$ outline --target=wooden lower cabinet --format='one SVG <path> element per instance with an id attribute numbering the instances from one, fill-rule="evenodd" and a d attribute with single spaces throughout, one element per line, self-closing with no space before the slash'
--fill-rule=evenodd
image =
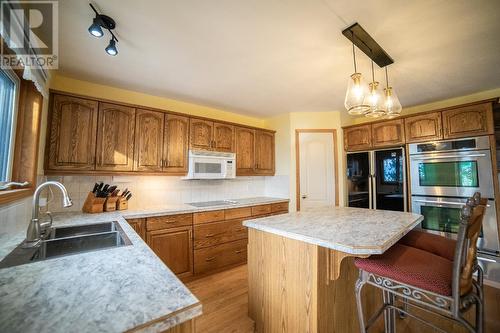
<path id="1" fill-rule="evenodd" d="M 181 278 L 188 277 L 193 275 L 193 241 L 192 226 L 186 226 L 182 227 L 150 231 L 147 232 L 147 243 L 156 254 L 169 268 L 176 275 Z"/>
<path id="2" fill-rule="evenodd" d="M 205 224 L 203 225 L 196 225 L 194 228 L 194 246 L 195 250 L 233 241 L 247 238 L 247 228 L 242 225 L 243 220 L 233 220 L 231 221 L 225 221 Z"/>
<path id="3" fill-rule="evenodd" d="M 194 319 L 187 321 L 171 328 L 163 332 L 164 333 L 195 333 L 196 330 L 195 327 Z"/>
<path id="4" fill-rule="evenodd" d="M 281 203 L 277 203 L 271 204 L 271 212 L 275 214 L 275 215 L 279 214 L 288 213 L 289 207 L 289 203 L 287 202 L 279 202 Z"/>
<path id="5" fill-rule="evenodd" d="M 135 219 L 127 219 L 128 224 L 136 231 L 143 240 L 146 240 L 146 219 L 142 218 L 139 218 Z"/>
<path id="6" fill-rule="evenodd" d="M 149 246 L 164 263 L 181 279 L 188 280 L 222 270 L 240 264 L 246 263 L 248 229 L 242 225 L 244 221 L 253 218 L 283 214 L 288 212 L 288 201 L 276 203 L 220 210 L 133 219 L 127 220 L 137 233 L 143 237 Z"/>
<path id="7" fill-rule="evenodd" d="M 194 274 L 202 274 L 228 266 L 246 262 L 247 256 L 247 239 L 243 239 L 206 248 L 200 249 L 194 251 Z"/>
<path id="8" fill-rule="evenodd" d="M 257 216 L 269 214 L 272 212 L 272 207 L 270 204 L 266 204 L 266 205 L 253 206 L 252 209 L 252 216 Z"/>

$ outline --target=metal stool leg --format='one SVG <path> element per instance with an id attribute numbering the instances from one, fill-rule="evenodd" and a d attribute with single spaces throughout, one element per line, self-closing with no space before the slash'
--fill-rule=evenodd
<path id="1" fill-rule="evenodd" d="M 361 269 L 359 272 L 359 277 L 355 285 L 355 292 L 357 307 L 358 317 L 360 328 L 360 333 L 366 333 L 366 325 L 365 325 L 363 309 L 361 295 L 362 288 L 366 282 L 366 277 L 363 271 Z"/>
<path id="2" fill-rule="evenodd" d="M 482 287 L 478 286 L 475 288 L 477 289 L 476 304 L 476 322 L 475 324 L 477 333 L 483 333 L 484 331 L 484 297 Z"/>
<path id="3" fill-rule="evenodd" d="M 395 313 L 396 315 L 395 309 L 391 308 L 392 307 L 388 307 L 384 309 L 384 314 L 385 332 L 388 333 L 394 333 L 396 332 L 395 321 Z M 388 305 L 393 306 L 394 306 L 395 298 L 394 294 L 388 291 L 384 290 L 383 293 L 383 298 L 384 306 Z"/>

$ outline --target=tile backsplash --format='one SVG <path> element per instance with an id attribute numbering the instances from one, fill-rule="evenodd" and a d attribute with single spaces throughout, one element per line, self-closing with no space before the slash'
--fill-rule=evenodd
<path id="1" fill-rule="evenodd" d="M 24 199 L 15 202 L 0 206 L 0 234 L 11 234 L 21 232 L 25 232 L 31 218 L 32 196 Z"/>
<path id="2" fill-rule="evenodd" d="M 99 181 L 117 186 L 122 190 L 127 188 L 132 192 L 133 196 L 129 202 L 129 209 L 151 208 L 171 204 L 177 204 L 201 201 L 207 201 L 262 196 L 269 196 L 288 197 L 289 178 L 284 176 L 266 177 L 240 177 L 229 180 L 184 180 L 180 177 L 148 176 L 77 176 L 48 176 L 47 180 L 59 181 L 65 185 L 74 203 L 72 207 L 63 209 L 77 211 L 81 210 L 85 199 L 95 183 Z M 59 191 L 54 190 L 48 199 L 48 209 L 54 212 L 63 210 L 61 203 L 61 195 Z"/>

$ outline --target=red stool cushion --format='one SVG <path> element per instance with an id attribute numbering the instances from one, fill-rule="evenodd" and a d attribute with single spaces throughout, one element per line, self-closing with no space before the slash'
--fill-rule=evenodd
<path id="1" fill-rule="evenodd" d="M 417 248 L 440 256 L 452 261 L 454 260 L 454 256 L 456 245 L 456 240 L 444 237 L 426 232 L 418 230 L 412 230 L 399 241 L 400 244 Z"/>
<path id="2" fill-rule="evenodd" d="M 366 259 L 358 258 L 355 259 L 355 265 L 360 269 L 413 286 L 447 296 L 451 295 L 452 289 L 452 275 L 453 265 L 452 261 L 438 255 L 416 248 L 399 244 L 396 244 L 381 255 L 373 255 Z"/>

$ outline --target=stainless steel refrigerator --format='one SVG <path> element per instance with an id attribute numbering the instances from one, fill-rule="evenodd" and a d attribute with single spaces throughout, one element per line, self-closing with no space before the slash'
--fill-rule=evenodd
<path id="1" fill-rule="evenodd" d="M 405 157 L 404 148 L 393 148 L 388 149 L 360 152 L 347 153 L 347 181 L 348 203 L 348 207 L 355 207 L 399 211 L 407 211 L 407 195 L 406 180 Z"/>

